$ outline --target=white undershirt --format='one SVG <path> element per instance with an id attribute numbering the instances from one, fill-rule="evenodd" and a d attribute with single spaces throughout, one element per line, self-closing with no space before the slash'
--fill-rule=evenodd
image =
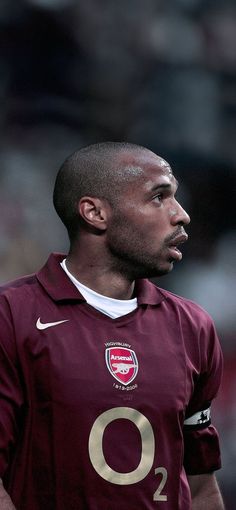
<path id="1" fill-rule="evenodd" d="M 64 270 L 70 279 L 74 284 L 85 299 L 88 304 L 95 308 L 99 311 L 107 315 L 112 318 L 117 318 L 127 314 L 131 312 L 137 308 L 137 297 L 129 300 L 120 300 L 108 297 L 98 293 L 94 291 L 78 281 L 69 271 L 66 265 L 66 258 L 61 262 L 61 266 Z"/>

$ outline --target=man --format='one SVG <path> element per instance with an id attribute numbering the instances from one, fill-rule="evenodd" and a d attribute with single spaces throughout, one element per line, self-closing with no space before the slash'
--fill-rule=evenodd
<path id="1" fill-rule="evenodd" d="M 67 256 L 53 254 L 37 274 L 20 279 L 2 288 L 0 306 L 1 385 L 0 440 L 1 510 L 152 510 L 156 509 L 171 510 L 223 510 L 223 504 L 214 473 L 221 466 L 217 432 L 210 422 L 210 404 L 219 387 L 222 363 L 220 348 L 212 321 L 202 309 L 193 303 L 156 287 L 145 278 L 168 274 L 175 261 L 181 260 L 180 244 L 188 240 L 184 228 L 191 220 L 176 199 L 177 182 L 168 163 L 147 149 L 131 144 L 109 142 L 90 146 L 71 155 L 59 171 L 54 190 L 54 205 L 69 234 L 70 250 Z"/>

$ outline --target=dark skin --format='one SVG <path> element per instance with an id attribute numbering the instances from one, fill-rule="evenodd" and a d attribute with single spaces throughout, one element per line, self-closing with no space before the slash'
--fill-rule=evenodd
<path id="1" fill-rule="evenodd" d="M 112 207 L 108 201 L 95 197 L 87 196 L 82 198 L 78 204 L 78 213 L 83 219 L 87 228 L 81 229 L 78 238 L 71 248 L 67 260 L 67 266 L 71 273 L 82 283 L 100 294 L 117 299 L 129 299 L 133 297 L 134 291 L 134 280 L 141 277 L 160 276 L 171 271 L 175 261 L 181 260 L 182 255 L 179 249 L 181 243 L 186 241 L 187 237 L 184 228 L 190 221 L 189 216 L 176 200 L 177 182 L 170 167 L 166 161 L 147 150 L 140 153 L 125 153 L 120 157 L 124 168 L 130 165 L 135 166 L 140 170 L 126 186 L 118 203 Z M 224 506 L 214 473 L 208 473 L 188 477 L 192 498 L 192 510 L 224 510 Z"/>
<path id="2" fill-rule="evenodd" d="M 175 195 L 177 188 L 177 183 L 167 162 L 147 150 L 129 153 L 124 152 L 120 158 L 124 168 L 130 165 L 138 168 L 131 181 L 127 183 L 118 203 L 112 205 L 106 200 L 89 196 L 83 197 L 78 204 L 78 213 L 83 219 L 84 227 L 80 231 L 78 237 L 71 247 L 67 260 L 67 266 L 71 273 L 82 283 L 99 293 L 117 299 L 129 299 L 133 296 L 134 288 L 134 280 L 141 277 L 160 276 L 172 270 L 175 261 L 181 260 L 182 256 L 178 246 L 187 239 L 184 228 L 189 223 L 190 219 L 188 215 L 177 201 Z M 214 473 L 208 473 L 188 477 L 192 498 L 192 510 L 225 510 Z M 0 510 L 15 510 L 14 506 L 0 481 Z"/>
<path id="3" fill-rule="evenodd" d="M 126 184 L 117 205 L 111 206 L 107 200 L 88 196 L 81 199 L 78 204 L 78 212 L 88 227 L 80 230 L 78 238 L 71 248 L 67 261 L 68 268 L 81 282 L 97 292 L 112 298 L 123 299 L 131 299 L 134 289 L 134 280 L 141 277 L 158 276 L 168 273 L 172 269 L 174 261 L 180 260 L 182 256 L 176 245 L 188 239 L 183 227 L 189 223 L 190 218 L 175 198 L 177 183 L 167 162 L 147 150 L 137 154 L 125 153 L 120 156 L 121 162 L 124 168 L 131 165 L 138 169 L 137 174 L 133 176 L 131 181 Z"/>

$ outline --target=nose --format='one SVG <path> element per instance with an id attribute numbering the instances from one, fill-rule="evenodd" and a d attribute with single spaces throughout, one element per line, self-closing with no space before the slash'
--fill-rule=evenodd
<path id="1" fill-rule="evenodd" d="M 172 209 L 171 210 L 171 223 L 174 225 L 182 225 L 180 226 L 188 225 L 190 222 L 190 217 L 183 207 L 175 200 L 175 203 Z"/>

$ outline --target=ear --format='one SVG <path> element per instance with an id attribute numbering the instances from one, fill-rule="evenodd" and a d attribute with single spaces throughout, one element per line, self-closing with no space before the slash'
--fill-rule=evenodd
<path id="1" fill-rule="evenodd" d="M 94 197 L 85 196 L 80 199 L 78 206 L 79 215 L 83 219 L 85 223 L 101 231 L 105 231 L 107 227 L 108 205 L 105 201 L 98 198 Z"/>

